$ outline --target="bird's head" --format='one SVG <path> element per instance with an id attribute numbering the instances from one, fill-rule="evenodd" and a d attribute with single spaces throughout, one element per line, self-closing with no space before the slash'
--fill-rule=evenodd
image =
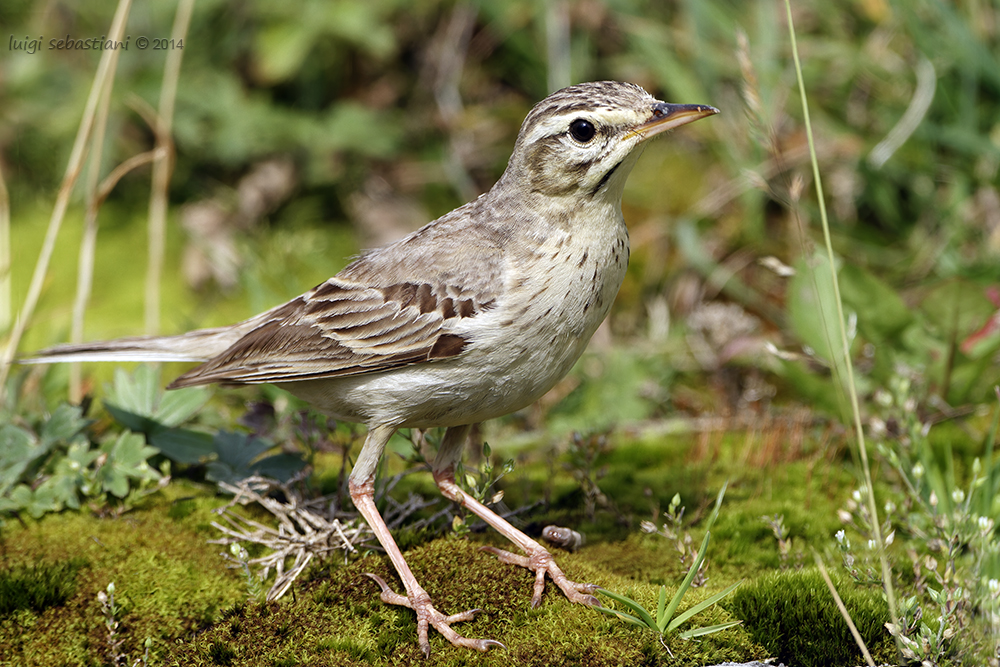
<path id="1" fill-rule="evenodd" d="M 612 81 L 601 81 L 570 86 L 554 93 L 537 104 L 529 113 L 522 124 L 505 178 L 523 179 L 519 185 L 533 193 L 550 196 L 584 196 L 620 199 L 626 177 L 642 150 L 637 150 L 649 139 L 665 131 L 719 112 L 713 106 L 665 103 L 656 99 L 638 85 Z"/>

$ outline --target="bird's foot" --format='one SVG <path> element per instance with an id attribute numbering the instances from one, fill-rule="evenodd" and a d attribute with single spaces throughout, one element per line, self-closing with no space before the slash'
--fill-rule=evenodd
<path id="1" fill-rule="evenodd" d="M 431 650 L 428 638 L 429 627 L 433 627 L 455 646 L 470 648 L 484 652 L 493 647 L 506 648 L 501 642 L 488 639 L 474 639 L 463 637 L 450 627 L 452 623 L 471 620 L 482 609 L 473 609 L 448 616 L 444 615 L 435 608 L 426 592 L 421 589 L 413 597 L 395 593 L 381 577 L 371 573 L 365 573 L 381 587 L 380 599 L 387 604 L 402 606 L 413 609 L 417 615 L 418 643 L 425 657 L 429 657 Z"/>
<path id="2" fill-rule="evenodd" d="M 591 606 L 596 606 L 601 604 L 594 594 L 598 588 L 595 584 L 579 583 L 569 580 L 555 562 L 553 557 L 547 550 L 540 546 L 526 556 L 513 553 L 491 546 L 484 546 L 480 549 L 497 555 L 502 562 L 521 566 L 533 571 L 536 576 L 531 604 L 533 608 L 539 606 L 544 588 L 546 573 L 558 587 L 559 587 L 570 601 Z"/>

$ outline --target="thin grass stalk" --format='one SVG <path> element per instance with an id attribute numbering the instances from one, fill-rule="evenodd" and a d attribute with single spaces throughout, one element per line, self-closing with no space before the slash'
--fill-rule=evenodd
<path id="1" fill-rule="evenodd" d="M 88 148 L 88 142 L 94 123 L 100 93 L 111 70 L 111 64 L 117 52 L 112 48 L 103 52 L 92 84 L 60 189 L 58 193 L 48 227 L 24 303 L 14 325 L 11 335 L 0 362 L 0 392 L 4 392 L 12 361 L 28 323 L 32 317 L 42 290 L 56 242 L 69 202 L 72 192 L 80 173 Z M 119 0 L 108 36 L 110 40 L 121 41 L 132 0 Z M 0 401 L 6 401 L 7 397 L 2 394 Z"/>
<path id="2" fill-rule="evenodd" d="M 874 661 L 866 645 L 836 589 L 823 562 L 818 553 L 814 552 L 814 558 L 817 566 L 841 614 L 845 620 L 854 639 L 867 663 L 871 667 L 875 667 Z"/>
<path id="3" fill-rule="evenodd" d="M 846 383 L 852 409 L 857 445 L 865 483 L 874 539 L 879 548 L 884 546 L 864 435 L 846 325 L 832 245 L 829 222 L 825 204 L 823 189 L 809 113 L 808 103 L 798 50 L 791 8 L 791 0 L 785 0 L 786 13 L 791 47 L 799 89 L 807 138 L 810 149 L 812 168 L 820 214 L 821 222 L 831 275 L 847 379 Z M 892 573 L 884 547 L 878 549 L 884 587 L 892 621 L 898 628 L 898 620 L 895 595 L 892 583 Z"/>
<path id="4" fill-rule="evenodd" d="M 6 186 L 2 168 L 0 168 L 0 335 L 6 333 L 12 324 L 12 296 L 10 220 L 10 205 L 9 194 Z"/>
<path id="5" fill-rule="evenodd" d="M 152 167 L 152 189 L 149 208 L 148 235 L 148 262 L 145 295 L 145 332 L 153 336 L 159 332 L 160 324 L 161 280 L 165 254 L 166 221 L 168 205 L 168 189 L 173 167 L 173 155 L 171 134 L 176 93 L 184 49 L 171 48 L 167 53 L 155 130 L 158 157 Z M 171 40 L 174 45 L 186 37 L 195 0 L 179 0 L 171 35 Z"/>
<path id="6" fill-rule="evenodd" d="M 86 208 L 83 233 L 79 251 L 77 288 L 72 311 L 70 343 L 83 343 L 85 314 L 92 289 L 98 227 L 97 217 L 98 209 L 94 204 L 100 182 L 101 168 L 111 97 L 116 69 L 118 51 L 114 50 L 108 73 L 102 89 L 91 141 L 90 158 L 85 187 Z M 69 383 L 70 401 L 78 405 L 83 399 L 81 363 L 75 362 L 70 364 L 69 372 L 70 376 Z"/>
<path id="7" fill-rule="evenodd" d="M 572 64 L 569 8 L 565 0 L 548 0 L 545 4 L 544 20 L 545 24 L 547 64 L 547 78 L 548 92 L 553 92 L 571 84 L 571 68 Z"/>

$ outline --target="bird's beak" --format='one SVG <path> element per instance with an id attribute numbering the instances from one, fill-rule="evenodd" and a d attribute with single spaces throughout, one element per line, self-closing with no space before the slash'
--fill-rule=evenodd
<path id="1" fill-rule="evenodd" d="M 626 137 L 639 136 L 641 141 L 647 140 L 663 132 L 711 115 L 719 114 L 719 110 L 711 106 L 691 104 L 673 104 L 658 102 L 653 105 L 652 118 L 634 128 Z"/>

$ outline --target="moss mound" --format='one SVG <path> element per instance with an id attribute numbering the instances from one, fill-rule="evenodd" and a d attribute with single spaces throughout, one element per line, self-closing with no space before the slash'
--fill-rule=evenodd
<path id="1" fill-rule="evenodd" d="M 814 567 L 799 571 L 771 573 L 746 583 L 722 604 L 736 617 L 743 620 L 748 633 L 772 655 L 785 663 L 805 667 L 821 667 L 862 664 L 864 660 L 820 573 Z M 868 649 L 878 665 L 895 661 L 895 650 L 890 636 L 884 625 L 889 619 L 887 604 L 878 591 L 858 588 L 852 583 L 834 580 L 835 586 Z"/>

